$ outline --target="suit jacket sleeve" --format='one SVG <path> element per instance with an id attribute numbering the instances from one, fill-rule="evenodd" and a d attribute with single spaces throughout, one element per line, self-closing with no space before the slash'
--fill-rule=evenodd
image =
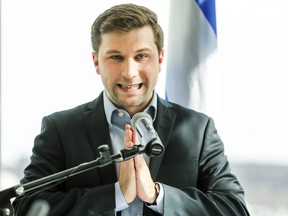
<path id="1" fill-rule="evenodd" d="M 61 118 L 62 114 L 43 117 L 41 133 L 35 139 L 30 165 L 25 170 L 25 175 L 21 182 L 23 184 L 76 166 L 84 162 L 91 161 L 97 157 L 86 135 L 87 131 L 83 129 L 77 118 Z M 50 205 L 50 215 L 76 215 L 97 215 L 101 213 L 101 215 L 114 215 L 115 203 L 115 189 L 113 181 L 104 183 L 100 173 L 102 168 L 99 168 L 76 175 L 56 184 L 34 191 L 26 194 L 22 197 L 17 198 L 13 203 L 16 216 L 24 216 L 34 201 L 38 199 L 42 199 L 47 200 Z M 82 115 L 76 115 L 80 119 Z M 109 167 L 105 167 L 102 169 L 109 169 Z"/>
<path id="2" fill-rule="evenodd" d="M 193 215 L 210 216 L 242 216 L 249 215 L 244 200 L 244 192 L 236 177 L 231 173 L 227 159 L 224 153 L 223 143 L 218 135 L 212 119 L 204 115 L 196 115 L 196 122 L 195 117 L 191 117 L 192 121 L 188 120 L 190 114 L 185 114 L 182 119 L 178 114 L 179 122 L 176 121 L 175 126 L 171 132 L 171 136 L 166 147 L 166 152 L 159 170 L 156 180 L 164 184 L 165 195 L 164 196 L 164 215 L 170 216 L 174 215 L 189 216 Z"/>

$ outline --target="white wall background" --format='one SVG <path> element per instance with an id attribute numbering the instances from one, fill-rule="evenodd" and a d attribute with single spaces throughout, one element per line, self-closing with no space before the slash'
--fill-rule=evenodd
<path id="1" fill-rule="evenodd" d="M 51 0 L 47 1 L 31 0 L 2 0 L 2 84 L 2 150 L 1 154 L 2 166 L 16 166 L 15 161 L 22 157 L 29 158 L 35 135 L 39 133 L 41 120 L 43 116 L 63 109 L 70 108 L 93 99 L 102 91 L 102 84 L 99 76 L 95 73 L 91 57 L 90 34 L 90 28 L 95 18 L 105 9 L 116 3 L 130 2 L 147 6 L 157 13 L 164 32 L 168 33 L 169 1 L 162 1 L 148 0 L 144 1 L 88 0 L 83 1 L 71 0 Z M 231 162 L 247 162 L 288 164 L 286 147 L 288 143 L 286 134 L 288 117 L 287 88 L 287 75 L 288 71 L 287 58 L 288 43 L 287 38 L 288 2 L 284 0 L 276 0 L 272 1 L 264 0 L 216 0 L 219 48 L 212 63 L 215 69 L 210 75 L 210 91 L 209 114 L 215 119 L 217 127 L 225 144 L 227 154 Z M 164 98 L 165 76 L 165 64 L 157 88 L 158 93 Z M 15 184 L 6 177 L 2 182 L 2 189 Z"/>
<path id="2" fill-rule="evenodd" d="M 219 43 L 217 74 L 221 77 L 221 99 L 223 123 L 221 129 L 223 133 L 223 138 L 226 144 L 227 153 L 231 159 L 239 161 L 249 161 L 261 163 L 267 163 L 288 164 L 288 155 L 287 151 L 288 141 L 287 135 L 288 107 L 287 92 L 288 94 L 288 66 L 287 62 L 288 42 L 288 27 L 287 23 L 288 17 L 288 1 L 284 0 L 276 0 L 272 1 L 264 0 L 231 0 L 227 1 L 221 0 L 217 0 L 218 33 Z"/>

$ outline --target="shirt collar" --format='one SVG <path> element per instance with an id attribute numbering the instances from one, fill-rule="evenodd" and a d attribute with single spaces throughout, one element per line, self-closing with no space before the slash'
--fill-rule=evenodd
<path id="1" fill-rule="evenodd" d="M 121 110 L 116 107 L 115 106 L 110 100 L 107 95 L 106 91 L 105 89 L 103 96 L 104 104 L 104 108 L 107 121 L 110 126 L 112 125 L 111 120 L 112 114 L 114 110 Z M 146 109 L 143 111 L 148 113 L 151 115 L 153 122 L 156 118 L 157 108 L 157 95 L 155 91 L 154 90 L 152 99 L 150 103 Z M 122 110 L 123 112 L 127 112 L 123 110 Z"/>

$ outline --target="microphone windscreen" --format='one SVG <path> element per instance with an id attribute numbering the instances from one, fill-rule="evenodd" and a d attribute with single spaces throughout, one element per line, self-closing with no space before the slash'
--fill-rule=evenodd
<path id="1" fill-rule="evenodd" d="M 137 125 L 138 120 L 142 119 L 146 119 L 147 120 L 152 124 L 152 122 L 153 122 L 151 117 L 148 113 L 142 112 L 140 112 L 136 114 L 132 117 L 131 121 L 131 125 L 134 130 L 138 129 L 137 128 L 136 123 Z"/>

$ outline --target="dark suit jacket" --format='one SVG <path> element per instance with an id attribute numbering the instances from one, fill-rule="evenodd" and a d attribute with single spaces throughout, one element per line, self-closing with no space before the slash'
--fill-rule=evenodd
<path id="1" fill-rule="evenodd" d="M 164 156 L 150 159 L 150 171 L 153 179 L 163 184 L 165 193 L 164 200 L 164 215 L 199 216 L 209 215 L 214 216 L 222 215 L 229 216 L 237 215 L 242 216 L 249 215 L 245 206 L 243 190 L 235 176 L 231 173 L 227 159 L 223 152 L 223 144 L 218 135 L 212 119 L 205 115 L 163 100 L 158 97 L 157 117 L 153 125 L 165 147 Z M 78 165 L 84 162 L 92 161 L 99 157 L 98 146 L 108 144 L 112 150 L 108 125 L 104 111 L 103 100 L 103 92 L 99 97 L 93 101 L 70 110 L 55 113 L 43 118 L 41 132 L 35 139 L 30 165 L 25 170 L 25 177 L 21 180 L 22 184 Z M 34 194 L 28 193 L 12 202 L 17 215 L 24 215 L 33 201 L 41 198 L 47 200 L 51 206 L 50 215 L 76 215 L 82 216 L 95 215 L 114 215 L 115 203 L 115 193 L 114 184 L 117 180 L 114 163 L 100 168 L 96 168 L 69 178 L 59 184 L 40 190 Z M 159 215 L 145 206 L 143 215 Z"/>

